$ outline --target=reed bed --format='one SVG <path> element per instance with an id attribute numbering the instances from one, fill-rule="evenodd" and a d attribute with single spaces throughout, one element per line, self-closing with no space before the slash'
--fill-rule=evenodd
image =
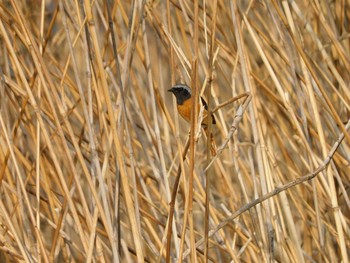
<path id="1" fill-rule="evenodd" d="M 1 186 L 0 211 L 0 262 L 348 262 L 350 247 L 350 175 L 350 71 L 349 42 L 350 1 L 230 1 L 226 0 L 110 1 L 24 1 L 6 0 L 0 2 L 0 179 Z M 211 154 L 204 134 L 197 124 L 204 113 L 192 114 L 191 124 L 186 122 L 176 113 L 176 101 L 167 90 L 177 83 L 188 83 L 193 93 L 207 97 L 210 111 L 215 112 L 216 125 L 209 125 L 218 149 L 216 156 Z"/>

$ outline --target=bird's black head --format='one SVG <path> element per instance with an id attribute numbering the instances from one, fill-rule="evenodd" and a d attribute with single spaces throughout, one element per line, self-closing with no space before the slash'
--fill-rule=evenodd
<path id="1" fill-rule="evenodd" d="M 178 105 L 182 105 L 187 99 L 191 98 L 191 90 L 187 85 L 183 84 L 177 84 L 167 91 L 174 93 L 173 94 L 175 95 L 177 102 Z"/>

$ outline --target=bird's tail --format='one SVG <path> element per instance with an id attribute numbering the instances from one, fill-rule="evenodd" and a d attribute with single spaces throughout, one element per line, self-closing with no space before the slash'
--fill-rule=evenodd
<path id="1" fill-rule="evenodd" d="M 210 148 L 212 156 L 215 156 L 217 153 L 217 148 L 214 138 L 213 134 L 212 132 L 209 137 L 209 133 L 207 128 L 206 128 L 204 128 L 205 133 L 208 141 L 209 139 L 211 144 L 211 150 Z"/>

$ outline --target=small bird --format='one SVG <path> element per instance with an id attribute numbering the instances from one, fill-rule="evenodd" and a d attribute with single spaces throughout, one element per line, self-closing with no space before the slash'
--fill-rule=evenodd
<path id="1" fill-rule="evenodd" d="M 177 108 L 178 112 L 182 118 L 183 118 L 188 122 L 192 121 L 191 120 L 192 95 L 191 89 L 185 84 L 177 84 L 170 89 L 168 91 L 173 93 L 175 95 L 177 104 Z M 208 133 L 207 129 L 208 123 L 208 118 L 207 114 L 208 106 L 205 100 L 201 97 L 200 96 L 200 100 L 204 108 L 204 113 L 202 123 L 202 127 L 204 130 L 208 139 Z M 212 155 L 216 155 L 216 147 L 212 133 L 210 137 L 211 143 L 211 149 Z M 216 124 L 216 120 L 213 114 L 211 116 L 212 124 Z M 198 114 L 200 110 L 200 105 L 198 103 Z"/>

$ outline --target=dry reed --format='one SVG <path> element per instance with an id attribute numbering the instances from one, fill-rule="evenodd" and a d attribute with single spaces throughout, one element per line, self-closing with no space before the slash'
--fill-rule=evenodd
<path id="1" fill-rule="evenodd" d="M 0 218 L 0 262 L 242 262 L 348 262 L 350 247 L 350 133 L 350 40 L 350 1 L 223 1 L 174 0 L 160 1 L 66 1 L 62 0 L 30 1 L 5 0 L 0 2 Z M 209 145 L 198 127 L 197 113 L 192 115 L 191 125 L 177 116 L 175 102 L 167 89 L 179 82 L 191 85 L 194 93 L 205 95 L 216 117 L 217 125 L 209 127 L 218 146 L 217 156 L 211 156 Z"/>

